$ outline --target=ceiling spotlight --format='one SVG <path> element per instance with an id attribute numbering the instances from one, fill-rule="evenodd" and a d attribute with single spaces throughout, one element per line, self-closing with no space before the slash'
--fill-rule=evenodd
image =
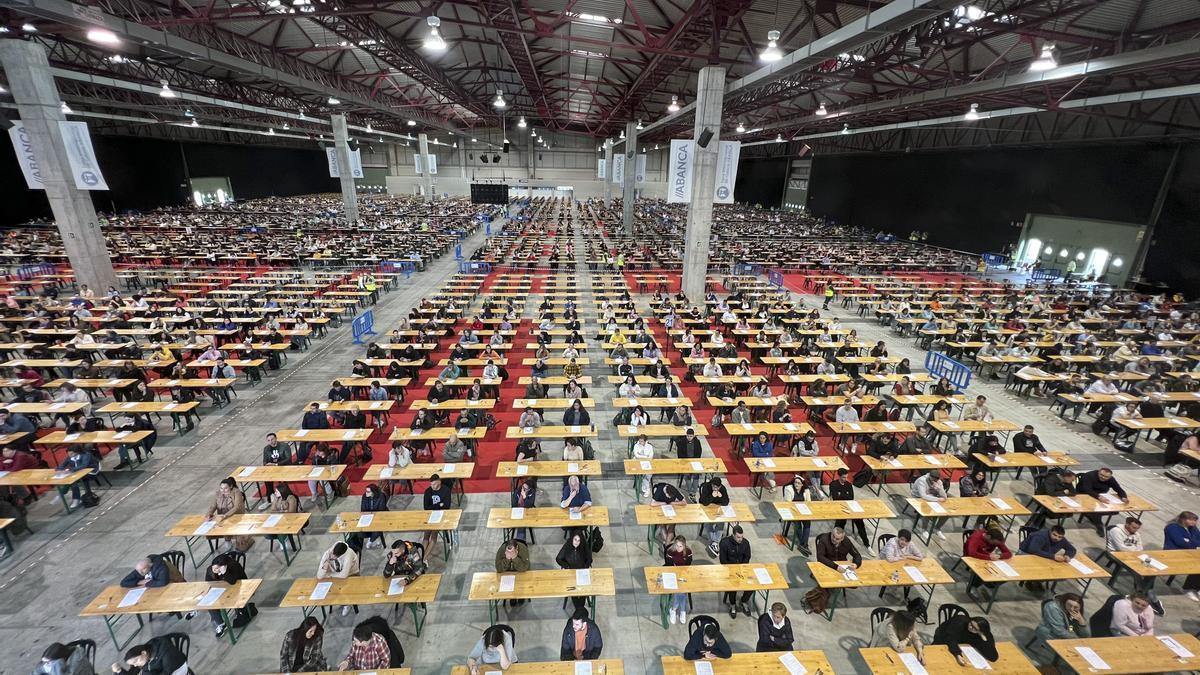
<path id="1" fill-rule="evenodd" d="M 745 129 L 744 124 L 740 121 L 739 121 L 735 131 L 738 133 L 744 133 Z"/>
<path id="2" fill-rule="evenodd" d="M 126 62 L 127 60 L 123 55 L 119 54 L 114 54 L 106 58 L 108 62 L 116 64 L 121 64 Z"/>
<path id="3" fill-rule="evenodd" d="M 171 99 L 176 97 L 176 93 L 170 89 L 168 83 L 164 80 L 162 83 L 162 87 L 158 94 L 161 98 Z"/>
<path id="4" fill-rule="evenodd" d="M 193 118 L 194 114 L 191 108 L 187 108 L 184 113 L 185 117 L 189 118 Z"/>
<path id="5" fill-rule="evenodd" d="M 457 148 L 457 142 L 453 142 L 455 143 L 452 143 L 452 148 Z"/>
<path id="6" fill-rule="evenodd" d="M 62 101 L 60 109 L 62 113 L 67 114 L 71 114 L 73 111 L 65 101 Z"/>
<path id="7" fill-rule="evenodd" d="M 784 140 L 781 134 L 782 133 L 778 133 L 776 138 L 775 141 L 780 143 L 784 142 Z"/>
<path id="8" fill-rule="evenodd" d="M 273 128 L 269 128 L 268 133 L 268 135 L 275 135 L 275 132 Z"/>
<path id="9" fill-rule="evenodd" d="M 637 123 L 635 128 L 638 130 L 642 130 L 644 127 L 640 119 L 637 122 Z"/>
<path id="10" fill-rule="evenodd" d="M 978 120 L 980 117 L 978 110 L 978 103 L 972 103 L 969 109 L 965 115 L 965 119 L 971 121 Z"/>
<path id="11" fill-rule="evenodd" d="M 765 63 L 772 63 L 780 60 L 784 56 L 776 43 L 780 37 L 780 32 L 776 30 L 771 30 L 768 34 L 768 46 L 760 55 L 760 60 Z"/>
<path id="12" fill-rule="evenodd" d="M 305 117 L 304 110 L 302 109 L 298 112 L 299 119 L 303 120 L 307 119 Z"/>
<path id="13" fill-rule="evenodd" d="M 290 124 L 286 122 L 284 122 L 282 129 L 286 131 L 290 129 Z"/>
<path id="14" fill-rule="evenodd" d="M 424 48 L 431 51 L 440 52 L 446 50 L 446 44 L 439 32 L 438 28 L 440 25 L 440 18 L 436 16 L 431 16 L 427 18 L 426 22 L 430 29 L 429 33 L 426 37 L 423 44 Z"/>
<path id="15" fill-rule="evenodd" d="M 507 104 L 503 96 L 502 90 L 498 89 L 496 97 L 492 104 L 496 108 L 501 109 L 505 108 Z"/>
<path id="16" fill-rule="evenodd" d="M 536 130 L 531 130 L 531 137 L 537 138 Z"/>
<path id="17" fill-rule="evenodd" d="M 478 142 L 476 138 L 471 138 L 471 142 Z"/>
<path id="18" fill-rule="evenodd" d="M 824 103 L 821 103 L 818 108 L 815 112 L 815 115 L 820 116 L 827 116 L 828 112 Z"/>
<path id="19" fill-rule="evenodd" d="M 623 130 L 620 132 L 619 139 L 625 139 L 625 134 Z"/>
<path id="20" fill-rule="evenodd" d="M 334 106 L 342 104 L 340 100 L 332 96 L 328 98 L 327 103 Z"/>
<path id="21" fill-rule="evenodd" d="M 850 134 L 850 130 L 848 124 L 849 123 L 845 124 L 844 125 L 842 131 L 841 129 L 841 134 L 846 135 Z"/>
<path id="22" fill-rule="evenodd" d="M 8 33 L 10 29 L 6 26 L 0 26 L 0 34 Z"/>
<path id="23" fill-rule="evenodd" d="M 669 113 L 674 113 L 679 111 L 680 107 L 677 100 L 677 97 L 673 95 L 670 103 L 667 108 Z"/>
<path id="24" fill-rule="evenodd" d="M 517 125 L 518 127 L 523 129 L 527 127 L 527 124 L 525 119 L 522 115 L 519 120 Z"/>
<path id="25" fill-rule="evenodd" d="M 109 30 L 102 28 L 90 28 L 86 34 L 88 40 L 97 43 L 111 45 L 119 44 L 120 40 L 116 34 Z"/>
<path id="26" fill-rule="evenodd" d="M 1030 64 L 1029 70 L 1032 72 L 1038 72 L 1048 70 L 1057 67 L 1058 63 L 1054 53 L 1054 45 L 1051 43 L 1044 43 L 1042 47 L 1040 56 Z"/>
<path id="27" fill-rule="evenodd" d="M 415 121 L 410 119 L 406 122 L 407 126 L 412 127 L 416 125 Z"/>
<path id="28" fill-rule="evenodd" d="M 373 133 L 373 131 L 372 126 L 370 122 L 368 122 L 365 129 L 367 133 Z"/>
<path id="29" fill-rule="evenodd" d="M 378 140 L 378 141 L 382 143 L 384 141 L 383 137 L 379 137 Z"/>
<path id="30" fill-rule="evenodd" d="M 194 117 L 190 125 L 192 127 L 198 127 L 200 126 L 198 122 Z"/>
<path id="31" fill-rule="evenodd" d="M 659 146 L 657 143 L 654 147 L 654 148 L 656 151 L 659 150 Z"/>
<path id="32" fill-rule="evenodd" d="M 37 32 L 37 28 L 32 24 L 27 22 L 22 24 L 21 29 L 22 31 L 31 33 L 33 32 Z"/>

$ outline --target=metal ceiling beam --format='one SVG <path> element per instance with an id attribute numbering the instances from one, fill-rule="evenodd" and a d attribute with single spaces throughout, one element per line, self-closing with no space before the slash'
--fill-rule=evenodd
<path id="1" fill-rule="evenodd" d="M 480 0 L 480 6 L 484 10 L 486 19 L 496 31 L 501 45 L 540 117 L 543 125 L 553 128 L 560 128 L 552 107 L 547 97 L 538 69 L 535 65 L 527 38 L 520 33 L 521 21 L 516 5 L 510 0 Z"/>
<path id="2" fill-rule="evenodd" d="M 106 28 L 128 43 L 207 66 L 215 66 L 266 83 L 281 85 L 322 98 L 335 97 L 342 101 L 391 117 L 408 117 L 396 114 L 396 101 L 381 97 L 372 98 L 370 88 L 336 73 L 321 69 L 295 58 L 275 53 L 265 46 L 208 26 L 188 26 L 188 37 L 147 27 L 134 20 L 63 0 L 0 0 L 0 7 L 85 30 L 91 27 Z M 152 11 L 136 0 L 105 0 L 111 10 L 114 6 L 125 9 L 124 14 L 139 18 Z M 434 118 L 426 120 L 427 124 L 449 131 L 462 131 L 457 126 Z M 188 38 L 197 36 L 203 43 Z"/>

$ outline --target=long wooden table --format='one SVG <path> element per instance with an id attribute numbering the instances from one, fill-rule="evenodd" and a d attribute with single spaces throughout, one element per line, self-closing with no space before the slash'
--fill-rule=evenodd
<path id="1" fill-rule="evenodd" d="M 443 543 L 444 560 L 448 558 L 453 542 L 452 532 L 458 529 L 462 514 L 462 509 L 442 509 L 444 510 L 423 511 L 339 512 L 329 529 L 329 533 L 339 533 L 348 540 L 350 534 L 358 533 L 437 532 Z"/>
<path id="2" fill-rule="evenodd" d="M 232 585 L 221 582 L 178 582 L 155 588 L 128 589 L 117 585 L 107 587 L 80 612 L 81 617 L 99 616 L 103 618 L 117 650 L 122 651 L 145 626 L 142 614 L 177 613 L 206 610 L 219 612 L 232 645 L 246 628 L 234 629 L 230 610 L 245 608 L 261 584 L 262 579 L 244 579 Z M 116 628 L 122 618 L 133 615 L 139 625 L 123 643 L 116 636 Z"/>
<path id="3" fill-rule="evenodd" d="M 873 538 L 878 529 L 880 520 L 895 517 L 894 513 L 884 500 L 875 499 L 863 500 L 828 500 L 805 502 L 776 501 L 772 503 L 782 524 L 795 521 L 855 520 L 861 519 L 874 522 Z M 798 528 L 795 528 L 792 537 L 788 542 L 789 549 L 794 549 L 798 542 Z"/>
<path id="4" fill-rule="evenodd" d="M 593 675 L 624 675 L 623 662 L 619 659 L 600 659 L 589 661 L 521 662 L 511 664 L 507 670 L 501 670 L 497 664 L 480 664 L 477 671 L 482 675 L 494 675 L 500 673 L 507 675 L 577 675 L 582 672 L 587 672 Z M 466 665 L 456 665 L 451 668 L 450 675 L 470 675 L 470 671 Z M 386 675 L 386 671 L 380 670 L 377 675 Z M 590 670 L 580 670 L 583 668 L 590 668 Z"/>
<path id="5" fill-rule="evenodd" d="M 405 586 L 400 580 L 381 576 L 357 576 L 325 579 L 309 578 L 295 579 L 280 602 L 280 607 L 300 607 L 306 617 L 319 608 L 324 622 L 328 607 L 339 605 L 369 605 L 392 604 L 397 611 L 401 610 L 401 605 L 408 605 L 414 620 L 416 635 L 420 636 L 430 602 L 434 601 L 442 579 L 442 574 L 423 574 Z"/>
<path id="6" fill-rule="evenodd" d="M 655 533 L 657 527 L 666 525 L 693 524 L 701 525 L 701 532 L 705 524 L 724 523 L 728 527 L 740 522 L 755 522 L 756 519 L 748 504 L 737 502 L 726 506 L 691 504 L 677 506 L 671 505 L 656 506 L 637 504 L 634 507 L 636 522 L 647 527 L 647 546 L 649 551 L 654 552 L 656 548 Z"/>
<path id="7" fill-rule="evenodd" d="M 259 500 L 270 498 L 262 489 L 262 483 L 286 482 L 284 483 L 315 481 L 330 482 L 337 481 L 346 469 L 346 465 L 305 465 L 266 466 L 239 466 L 230 475 L 239 486 L 243 484 L 256 484 L 255 492 L 262 495 Z M 326 493 L 323 500 L 326 508 L 330 505 L 331 495 Z M 313 495 L 314 501 L 317 495 Z"/>
<path id="8" fill-rule="evenodd" d="M 721 564 L 681 566 L 650 566 L 643 568 L 648 591 L 652 595 L 659 595 L 661 619 L 664 630 L 668 627 L 668 611 L 672 595 L 676 593 L 724 592 L 739 592 L 752 591 L 751 600 L 755 617 L 758 615 L 757 600 L 761 595 L 764 610 L 769 607 L 769 591 L 788 589 L 787 578 L 776 563 L 751 563 L 747 564 Z"/>
<path id="9" fill-rule="evenodd" d="M 925 663 L 924 670 L 934 675 L 952 674 L 965 675 L 985 672 L 991 675 L 1037 675 L 1040 671 L 1024 654 L 1016 644 L 1011 642 L 997 642 L 995 646 L 999 658 L 994 662 L 988 662 L 979 654 L 979 659 L 989 667 L 984 672 L 978 669 L 969 661 L 961 667 L 945 645 L 925 645 L 924 650 Z M 915 660 L 915 653 L 910 648 L 902 655 L 897 653 L 889 647 L 858 648 L 870 673 L 874 675 L 894 675 L 911 673 L 904 661 Z M 964 657 L 968 653 L 964 650 Z"/>
<path id="10" fill-rule="evenodd" d="M 209 520 L 202 515 L 185 516 L 169 529 L 165 536 L 183 538 L 194 569 L 199 569 L 202 562 L 217 552 L 216 539 L 240 536 L 269 536 L 286 537 L 295 542 L 295 551 L 289 553 L 289 546 L 281 546 L 285 560 L 285 566 L 289 566 L 301 547 L 300 533 L 310 520 L 307 512 L 277 514 L 257 513 L 244 513 L 228 517 L 221 521 Z M 208 553 L 198 559 L 193 545 L 202 539 L 208 541 Z"/>
<path id="11" fill-rule="evenodd" d="M 994 516 L 1002 519 L 1007 517 L 1008 523 L 1005 533 L 1010 532 L 1018 516 L 1031 516 L 1031 511 L 1011 496 L 992 496 L 983 497 L 950 497 L 940 502 L 933 502 L 917 498 L 906 498 L 907 506 L 914 511 L 913 532 L 918 532 L 918 525 L 921 519 L 941 520 L 957 517 L 968 519 L 973 516 L 978 517 Z M 926 545 L 930 543 L 935 526 L 931 526 L 925 538 Z"/>
<path id="12" fill-rule="evenodd" d="M 28 469 L 20 471 L 0 472 L 0 486 L 20 486 L 24 487 L 45 486 L 54 487 L 58 492 L 64 508 L 69 515 L 72 511 L 70 501 L 67 496 L 69 487 L 75 483 L 84 479 L 90 474 L 90 470 L 85 469 L 74 472 L 58 471 L 54 469 Z"/>
<path id="13" fill-rule="evenodd" d="M 954 578 L 939 564 L 934 556 L 928 555 L 920 561 L 906 560 L 891 562 L 886 560 L 864 558 L 860 567 L 854 571 L 840 572 L 816 561 L 808 562 L 808 569 L 820 588 L 831 591 L 827 611 L 822 614 L 831 622 L 840 596 L 839 590 L 862 588 L 883 588 L 920 586 L 928 590 L 926 602 L 930 601 L 936 586 L 955 583 Z"/>
<path id="14" fill-rule="evenodd" d="M 1110 574 L 1096 562 L 1080 553 L 1073 558 L 1074 565 L 1069 562 L 1062 563 L 1034 555 L 1020 554 L 1006 560 L 983 560 L 967 556 L 961 558 L 971 571 L 983 581 L 988 583 L 997 584 L 1013 581 L 1042 581 L 1057 582 L 1067 580 L 1076 580 L 1081 582 L 1082 588 L 1080 592 L 1081 597 L 1085 595 L 1092 580 L 1109 578 Z M 986 606 L 981 603 L 977 597 L 973 598 L 985 613 L 989 612 L 999 592 L 999 588 L 995 588 L 990 591 Z"/>
<path id="15" fill-rule="evenodd" d="M 613 570 L 609 568 L 592 568 L 585 570 L 563 569 L 535 570 L 519 573 L 476 572 L 472 577 L 468 599 L 474 601 L 484 600 L 488 601 L 490 624 L 496 624 L 500 602 L 511 599 L 527 599 L 577 597 L 588 597 L 591 618 L 596 616 L 596 596 L 615 596 L 616 592 Z"/>
<path id="16" fill-rule="evenodd" d="M 801 650 L 788 652 L 757 652 L 734 653 L 731 658 L 709 661 L 714 675 L 748 675 L 771 674 L 780 675 L 794 672 L 794 665 L 789 657 L 793 658 L 805 670 L 797 672 L 806 672 L 811 675 L 833 675 L 834 671 L 824 652 L 817 650 Z M 662 675 L 695 675 L 699 672 L 696 661 L 687 661 L 681 656 L 661 656 Z"/>
<path id="17" fill-rule="evenodd" d="M 1184 632 L 1162 636 L 1129 636 L 1059 640 L 1049 640 L 1048 645 L 1068 666 L 1078 673 L 1104 673 L 1114 675 L 1139 675 L 1153 673 L 1170 673 L 1200 669 L 1200 639 Z M 1094 667 L 1085 654 L 1098 660 L 1096 666 L 1108 665 L 1107 670 Z M 1191 656 L 1183 656 L 1174 649 L 1186 651 Z"/>

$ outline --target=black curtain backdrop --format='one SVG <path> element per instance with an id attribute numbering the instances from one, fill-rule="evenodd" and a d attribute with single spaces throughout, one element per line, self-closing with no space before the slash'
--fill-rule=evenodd
<path id="1" fill-rule="evenodd" d="M 1079 148 L 1016 148 L 900 154 L 816 156 L 807 204 L 812 213 L 842 222 L 884 230 L 904 238 L 913 230 L 928 231 L 930 244 L 974 252 L 999 251 L 1019 238 L 1021 227 L 1028 212 L 1146 224 L 1175 146 L 1146 144 Z M 1184 144 L 1146 262 L 1145 277 L 1182 290 L 1191 297 L 1200 296 L 1200 266 L 1191 263 L 1200 252 L 1200 144 Z"/>
<path id="2" fill-rule="evenodd" d="M 190 200 L 190 192 L 186 185 L 186 176 L 199 177 L 228 176 L 237 199 L 247 199 L 338 191 L 336 179 L 329 178 L 324 153 L 314 144 L 311 149 L 300 149 L 201 143 L 182 143 L 164 140 L 106 136 L 93 136 L 93 144 L 110 190 L 92 192 L 97 211 L 146 210 L 163 206 L 178 206 Z M 49 207 L 43 191 L 28 190 L 11 146 L 6 140 L 0 143 L 0 198 L 5 207 L 0 215 L 0 225 L 14 225 L 38 218 L 51 218 Z M 186 154 L 187 168 L 185 173 L 182 148 Z"/>
<path id="3" fill-rule="evenodd" d="M 765 208 L 779 207 L 782 203 L 790 158 L 748 158 L 740 160 L 735 184 L 734 197 L 736 202 L 761 205 Z"/>

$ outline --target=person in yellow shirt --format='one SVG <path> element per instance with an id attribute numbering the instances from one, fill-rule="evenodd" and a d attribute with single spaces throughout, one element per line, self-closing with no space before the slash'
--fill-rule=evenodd
<path id="1" fill-rule="evenodd" d="M 566 378 L 577 378 L 581 376 L 582 370 L 579 364 L 577 363 L 575 358 L 571 358 L 568 363 L 564 366 L 563 373 Z"/>
<path id="2" fill-rule="evenodd" d="M 613 345 L 622 345 L 627 343 L 627 340 L 619 326 L 610 334 L 609 343 Z"/>

